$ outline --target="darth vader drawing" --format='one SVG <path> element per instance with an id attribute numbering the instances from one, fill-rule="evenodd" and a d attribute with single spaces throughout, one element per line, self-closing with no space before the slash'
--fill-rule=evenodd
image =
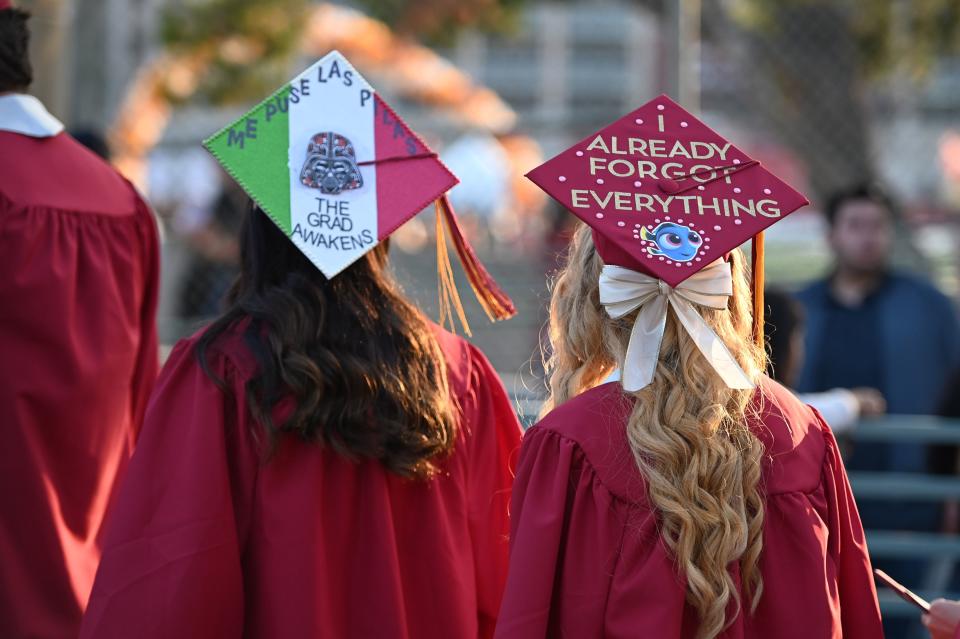
<path id="1" fill-rule="evenodd" d="M 314 135 L 308 144 L 305 161 L 300 176 L 301 183 L 310 188 L 315 188 L 326 194 L 336 195 L 344 191 L 362 188 L 363 180 L 357 162 L 354 148 L 349 139 L 335 132 L 323 132 Z"/>

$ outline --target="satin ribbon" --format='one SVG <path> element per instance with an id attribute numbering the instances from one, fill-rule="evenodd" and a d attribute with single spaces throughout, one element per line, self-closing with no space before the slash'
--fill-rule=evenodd
<path id="1" fill-rule="evenodd" d="M 631 333 L 622 372 L 623 388 L 629 392 L 641 390 L 652 382 L 659 358 L 659 353 L 666 324 L 668 304 L 673 308 L 682 326 L 704 356 L 730 389 L 754 389 L 754 383 L 741 368 L 726 346 L 700 315 L 693 304 L 719 309 L 727 309 L 727 302 L 732 293 L 732 276 L 729 263 L 718 259 L 672 289 L 665 281 L 623 267 L 605 265 L 600 276 L 600 301 L 611 318 L 618 319 L 640 308 Z"/>

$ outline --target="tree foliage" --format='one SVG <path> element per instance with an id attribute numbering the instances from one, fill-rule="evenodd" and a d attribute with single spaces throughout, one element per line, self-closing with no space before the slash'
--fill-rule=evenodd
<path id="1" fill-rule="evenodd" d="M 313 3 L 308 0 L 180 0 L 169 6 L 163 17 L 162 40 L 172 53 L 191 53 L 210 57 L 211 64 L 199 88 L 199 95 L 214 103 L 242 102 L 267 93 L 285 80 L 292 61 L 296 57 L 305 15 Z M 499 30 L 510 27 L 519 7 L 526 0 L 362 0 L 356 4 L 370 16 L 386 23 L 399 34 L 431 43 L 450 43 L 458 32 L 467 27 L 485 30 Z"/>
<path id="2" fill-rule="evenodd" d="M 917 77 L 927 73 L 938 56 L 960 55 L 960 1 L 951 0 L 734 0 L 732 7 L 733 14 L 742 25 L 756 31 L 776 32 L 784 27 L 777 17 L 791 9 L 822 9 L 845 16 L 854 35 L 861 69 L 865 77 L 877 77 L 896 69 Z"/>

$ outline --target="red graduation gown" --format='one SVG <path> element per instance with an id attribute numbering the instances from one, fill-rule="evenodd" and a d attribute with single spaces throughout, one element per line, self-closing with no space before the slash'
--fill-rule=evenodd
<path id="1" fill-rule="evenodd" d="M 540 637 L 615 638 L 655 637 L 659 639 L 694 638 L 697 625 L 695 613 L 685 602 L 685 584 L 658 535 L 656 518 L 645 498 L 644 481 L 634 462 L 624 431 L 630 405 L 617 382 L 593 388 L 559 407 L 525 435 L 513 491 L 510 570 L 496 635 L 500 639 L 535 639 Z M 753 426 L 768 450 L 765 468 L 766 513 L 761 566 L 765 589 L 756 614 L 738 616 L 723 638 L 850 639 L 882 637 L 879 609 L 861 524 L 832 433 L 819 417 L 782 387 L 765 378 L 759 391 L 763 397 L 761 420 Z"/>
<path id="2" fill-rule="evenodd" d="M 178 344 L 163 370 L 150 403 L 144 429 L 112 517 L 102 561 L 81 632 L 81 638 L 233 638 L 370 637 L 419 639 L 492 636 L 506 574 L 508 547 L 508 503 L 513 474 L 508 460 L 519 451 L 520 427 L 502 385 L 483 354 L 462 340 L 436 329 L 448 364 L 448 377 L 462 416 L 456 451 L 443 462 L 443 475 L 429 482 L 408 481 L 387 471 L 377 462 L 350 462 L 328 449 L 290 437 L 281 438 L 275 455 L 264 464 L 253 435 L 261 431 L 245 407 L 244 386 L 257 367 L 236 331 L 220 341 L 210 358 L 213 370 L 228 383 L 232 397 L 219 390 L 197 364 L 194 353 L 195 337 Z"/>
<path id="3" fill-rule="evenodd" d="M 0 135 L 0 454 L 0 637 L 75 638 L 99 560 L 101 524 L 117 478 L 129 458 L 157 370 L 156 307 L 158 271 L 157 233 L 153 216 L 131 186 L 101 160 L 64 133 L 40 139 L 3 130 Z"/>

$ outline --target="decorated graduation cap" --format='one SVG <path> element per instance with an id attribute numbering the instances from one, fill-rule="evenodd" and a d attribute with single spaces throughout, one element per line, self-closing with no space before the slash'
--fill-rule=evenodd
<path id="1" fill-rule="evenodd" d="M 675 309 L 684 327 L 729 386 L 742 389 L 751 385 L 726 348 L 693 308 L 691 302 L 723 309 L 733 288 L 725 255 L 748 240 L 753 239 L 754 329 L 756 339 L 762 344 L 763 230 L 808 203 L 807 198 L 663 94 L 576 144 L 529 172 L 526 176 L 592 228 L 596 249 L 606 265 L 601 282 L 601 299 L 611 316 L 619 317 L 641 307 L 628 350 L 623 386 L 637 391 L 652 380 L 668 304 Z"/>
<path id="2" fill-rule="evenodd" d="M 482 266 L 462 232 L 445 193 L 459 181 L 424 142 L 405 123 L 340 53 L 333 50 L 234 122 L 203 142 L 205 146 L 244 190 L 325 276 L 331 279 L 377 245 L 432 202 L 437 210 L 438 267 L 441 293 L 441 322 L 457 312 L 468 331 L 447 255 L 445 231 L 449 233 L 476 296 L 491 319 L 504 319 L 515 314 L 511 301 Z"/>

